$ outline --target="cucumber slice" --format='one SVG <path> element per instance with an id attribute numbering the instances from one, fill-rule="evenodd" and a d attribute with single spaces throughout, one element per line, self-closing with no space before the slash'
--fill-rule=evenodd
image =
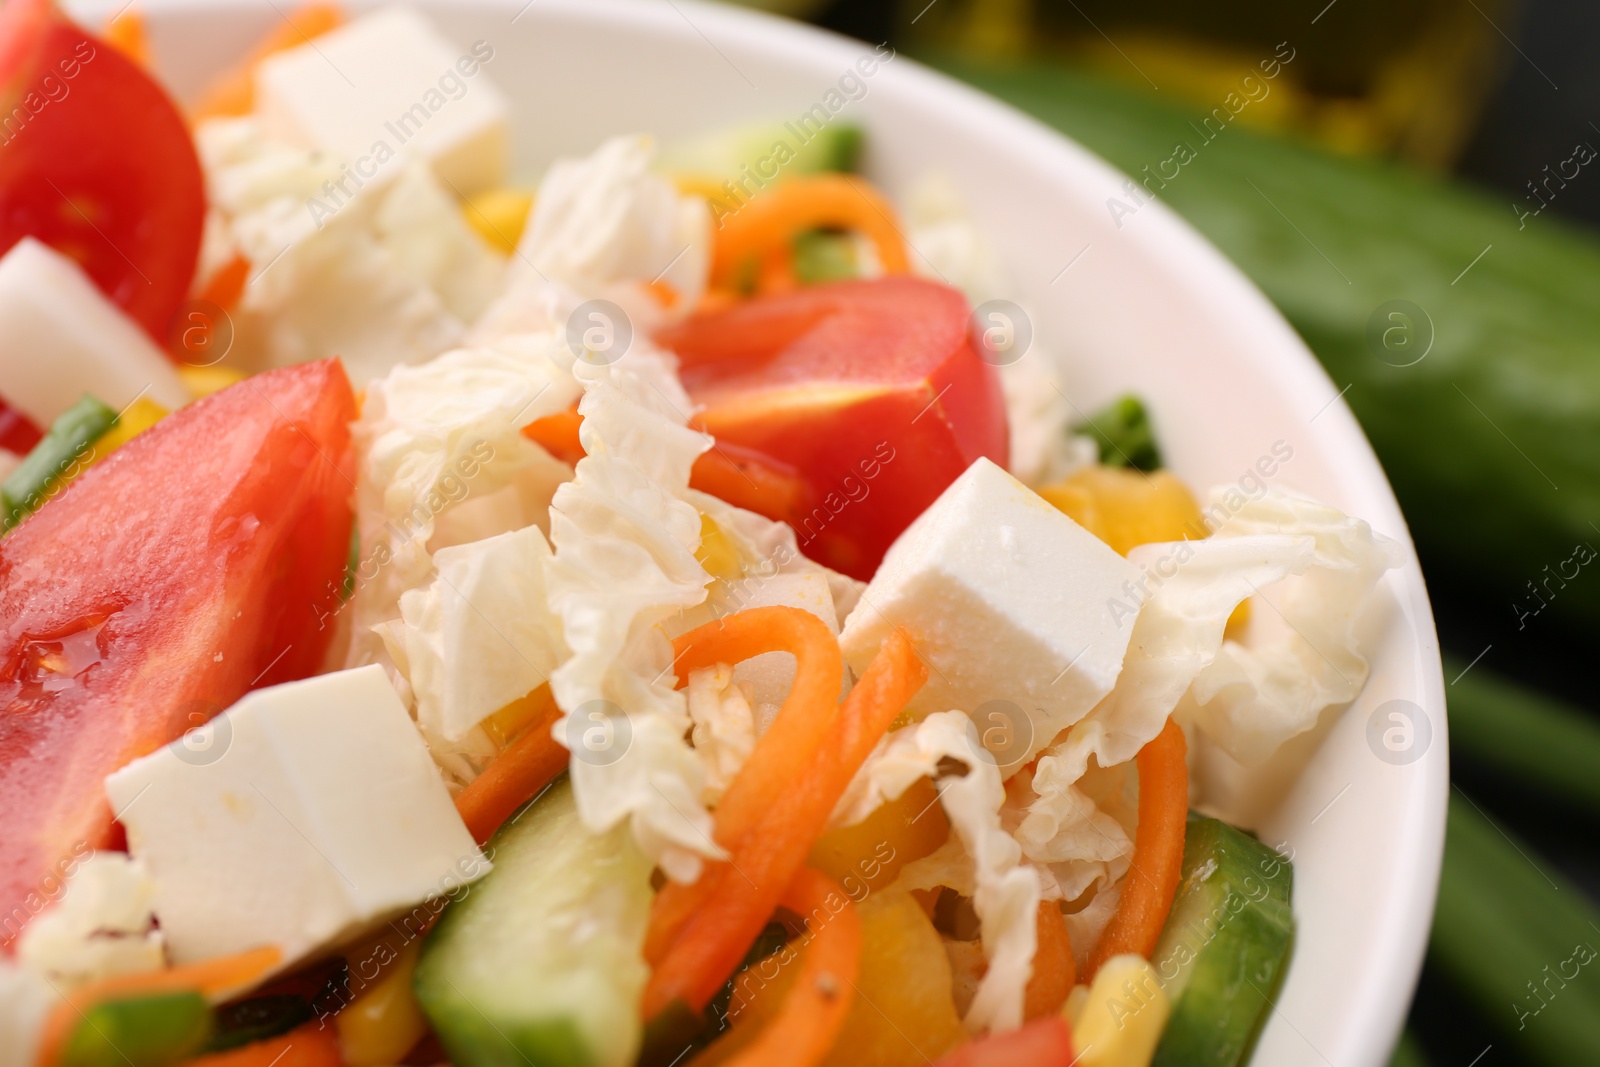
<path id="1" fill-rule="evenodd" d="M 852 279 L 860 274 L 852 235 L 819 230 L 812 230 L 799 235 L 794 242 L 793 269 L 796 277 L 803 286 Z"/>
<path id="2" fill-rule="evenodd" d="M 818 129 L 814 124 L 802 127 L 794 122 L 772 122 L 722 130 L 664 146 L 659 158 L 661 167 L 669 171 L 740 183 L 741 179 L 752 182 L 745 195 L 777 176 L 837 171 L 854 171 L 863 139 L 860 127 L 834 121 Z"/>
<path id="3" fill-rule="evenodd" d="M 494 869 L 448 908 L 424 945 L 413 980 L 416 996 L 455 1067 L 627 1067 L 639 1052 L 641 1031 L 637 1005 L 649 974 L 641 950 L 652 896 L 650 862 L 636 849 L 625 824 L 597 836 L 581 824 L 569 783 L 563 778 L 511 819 L 488 844 Z"/>
<path id="4" fill-rule="evenodd" d="M 78 473 L 91 457 L 89 446 L 108 431 L 117 422 L 117 413 L 86 393 L 78 402 L 57 417 L 45 435 L 0 485 L 0 501 L 3 505 L 3 526 L 7 531 L 41 506 L 68 481 Z"/>
<path id="5" fill-rule="evenodd" d="M 1287 961 L 1294 928 L 1291 909 L 1292 867 L 1279 853 L 1221 821 L 1191 814 L 1187 823 L 1182 882 L 1151 961 L 1173 1007 L 1151 1067 L 1234 1067 L 1245 1062 Z"/>
<path id="6" fill-rule="evenodd" d="M 131 1063 L 143 1067 L 162 1067 L 190 1058 L 204 1047 L 213 1020 L 206 998 L 193 991 L 179 991 L 103 1002 L 87 1010 L 68 1038 L 59 1058 L 59 1067 L 119 1067 Z"/>

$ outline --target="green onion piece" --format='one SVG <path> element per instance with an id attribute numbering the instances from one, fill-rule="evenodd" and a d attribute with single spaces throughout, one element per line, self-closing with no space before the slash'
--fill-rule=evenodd
<path id="1" fill-rule="evenodd" d="M 0 485 L 0 510 L 3 514 L 3 527 L 8 531 L 52 497 L 93 459 L 92 444 L 116 424 L 117 414 L 96 398 L 86 395 L 57 418 L 44 437 Z"/>
<path id="2" fill-rule="evenodd" d="M 110 1000 L 87 1009 L 65 1044 L 58 1067 L 125 1067 L 130 1063 L 145 1067 L 164 1067 L 199 1053 L 211 1031 L 212 1016 L 205 998 L 192 990 Z"/>
<path id="3" fill-rule="evenodd" d="M 1128 467 L 1147 472 L 1161 469 L 1163 463 L 1148 414 L 1140 399 L 1132 395 L 1125 395 L 1112 403 L 1077 428 L 1077 432 L 1091 436 L 1098 441 L 1100 461 L 1108 467 Z"/>

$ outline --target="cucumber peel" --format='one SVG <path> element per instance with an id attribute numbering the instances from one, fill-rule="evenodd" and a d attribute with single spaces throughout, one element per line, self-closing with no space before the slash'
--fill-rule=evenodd
<path id="1" fill-rule="evenodd" d="M 1289 861 L 1268 846 L 1220 821 L 1191 813 L 1187 822 L 1181 884 L 1151 962 L 1173 1007 L 1151 1067 L 1231 1067 L 1245 1063 L 1286 966 L 1295 926 L 1291 909 L 1292 869 Z"/>
<path id="2" fill-rule="evenodd" d="M 649 974 L 641 952 L 651 900 L 651 862 L 635 847 L 626 823 L 596 835 L 582 825 L 569 782 L 563 778 L 514 816 L 488 843 L 494 869 L 449 906 L 424 945 L 413 980 L 416 996 L 452 1062 L 461 1067 L 627 1067 L 640 1049 L 639 999 Z"/>

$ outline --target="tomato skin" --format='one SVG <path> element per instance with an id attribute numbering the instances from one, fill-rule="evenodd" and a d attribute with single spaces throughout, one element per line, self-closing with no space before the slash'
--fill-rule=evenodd
<path id="1" fill-rule="evenodd" d="M 303 677 L 318 668 L 333 627 L 325 622 L 345 567 L 351 526 L 350 421 L 357 413 L 349 382 L 336 360 L 277 370 L 240 383 L 172 414 L 75 479 L 60 495 L 0 541 L 0 826 L 0 944 L 14 937 L 71 856 L 115 839 L 102 784 L 105 775 L 227 708 L 249 688 Z"/>
<path id="2" fill-rule="evenodd" d="M 1002 1034 L 987 1036 L 960 1047 L 938 1062 L 934 1067 L 1068 1067 L 1076 1061 L 1069 1026 L 1062 1017 L 1051 1015 L 1026 1024 L 1019 1029 Z"/>
<path id="3" fill-rule="evenodd" d="M 723 450 L 764 458 L 774 472 L 795 472 L 796 486 L 776 481 L 751 485 L 736 503 L 792 525 L 805 555 L 854 577 L 869 579 L 894 538 L 980 455 L 1004 465 L 1008 458 L 1008 427 L 997 370 L 980 359 L 969 340 L 967 303 L 959 291 L 918 278 L 898 277 L 824 285 L 763 298 L 688 320 L 659 338 L 678 353 L 684 386 L 701 411 L 694 422 L 712 434 Z M 697 467 L 694 486 L 724 496 Z M 739 485 L 725 476 L 720 485 Z"/>
<path id="4" fill-rule="evenodd" d="M 0 9 L 0 254 L 30 234 L 78 262 L 103 293 L 143 327 L 162 348 L 170 319 L 187 295 L 197 264 L 205 210 L 203 177 L 192 139 L 177 107 L 158 84 L 127 57 L 66 19 L 49 0 L 8 0 Z"/>
<path id="5" fill-rule="evenodd" d="M 0 446 L 18 456 L 25 456 L 42 438 L 42 430 L 25 415 L 0 398 Z"/>

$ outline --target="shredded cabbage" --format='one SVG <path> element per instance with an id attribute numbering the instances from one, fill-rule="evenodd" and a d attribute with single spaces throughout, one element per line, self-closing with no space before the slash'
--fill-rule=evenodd
<path id="1" fill-rule="evenodd" d="M 610 138 L 586 158 L 559 160 L 550 167 L 537 194 L 534 209 L 513 261 L 509 288 L 477 324 L 474 334 L 524 330 L 542 325 L 538 294 L 554 286 L 569 289 L 587 299 L 606 299 L 620 305 L 638 337 L 663 321 L 687 313 L 702 296 L 709 269 L 711 238 L 710 215 L 703 198 L 679 195 L 670 181 L 649 169 L 655 152 L 651 138 L 636 135 Z M 668 310 L 647 290 L 657 282 L 670 287 L 676 296 Z"/>
<path id="2" fill-rule="evenodd" d="M 1023 1021 L 1023 1002 L 1036 948 L 1036 911 L 1042 895 L 1039 875 L 1024 862 L 1020 845 L 1001 825 L 1001 810 L 1006 798 L 998 766 L 984 748 L 972 721 L 959 710 L 931 714 L 916 726 L 899 730 L 877 751 L 852 786 L 853 803 L 863 803 L 856 786 L 863 776 L 889 798 L 900 795 L 917 778 L 936 774 L 941 759 L 959 760 L 967 768 L 963 776 L 946 775 L 937 779 L 940 800 L 952 826 L 953 836 L 940 850 L 903 868 L 899 884 L 908 889 L 947 885 L 970 897 L 979 919 L 984 953 L 989 964 L 964 1021 L 971 1033 L 1017 1029 Z"/>
<path id="3" fill-rule="evenodd" d="M 1279 640 L 1259 647 L 1226 640 L 1215 658 L 1195 679 L 1192 692 L 1199 706 L 1195 721 L 1199 729 L 1237 760 L 1248 765 L 1268 758 L 1287 740 L 1312 728 L 1323 708 L 1348 703 L 1358 695 L 1367 678 L 1369 664 L 1359 648 L 1357 626 L 1383 573 L 1403 563 L 1399 544 L 1374 532 L 1365 521 L 1347 516 L 1333 507 L 1281 493 L 1271 493 L 1240 508 L 1218 528 L 1213 539 L 1219 543 L 1249 541 L 1285 534 L 1311 539 L 1311 561 L 1303 574 L 1260 596 L 1288 627 Z M 1212 491 L 1213 505 L 1224 506 L 1229 489 Z"/>
<path id="4" fill-rule="evenodd" d="M 429 586 L 404 592 L 399 601 L 401 619 L 380 625 L 379 633 L 415 696 L 417 721 L 425 737 L 458 743 L 481 721 L 544 683 L 564 653 L 558 620 L 548 611 L 543 572 L 551 551 L 539 528 L 530 526 L 438 552 L 433 559 L 438 574 Z"/>
<path id="5" fill-rule="evenodd" d="M 704 765 L 705 779 L 702 800 L 713 805 L 721 798 L 753 750 L 756 742 L 756 719 L 746 687 L 735 683 L 733 669 L 724 663 L 713 667 L 691 672 L 687 687 L 687 707 L 693 726 L 691 736 L 695 751 Z"/>
<path id="6" fill-rule="evenodd" d="M 234 314 L 233 360 L 256 369 L 339 355 L 358 387 L 398 365 L 429 359 L 462 340 L 469 322 L 504 285 L 504 267 L 472 231 L 426 165 L 413 161 L 384 182 L 353 188 L 338 159 L 272 141 L 254 118 L 212 120 L 200 124 L 195 135 L 213 207 L 208 218 L 205 263 L 213 271 L 238 253 L 249 261 L 253 275 Z"/>
<path id="7" fill-rule="evenodd" d="M 659 625 L 705 598 L 709 577 L 694 556 L 700 540 L 701 514 L 684 499 L 693 461 L 708 445 L 707 437 L 685 426 L 689 402 L 665 361 L 637 338 L 624 359 L 613 365 L 577 364 L 574 372 L 583 385 L 581 441 L 588 455 L 578 463 L 574 479 L 558 488 L 551 510 L 552 559 L 546 568 L 550 607 L 560 617 L 571 656 L 551 677 L 557 703 L 568 714 L 555 726 L 556 736 L 572 747 L 569 735 L 598 713 L 612 719 L 622 751 L 596 756 L 575 751 L 571 772 L 579 816 L 598 833 L 628 817 L 640 848 L 676 882 L 698 878 L 702 857 L 724 858 L 711 836 L 711 817 L 701 801 L 705 775 L 699 758 L 684 739 L 691 726 L 684 695 L 674 689 L 671 647 Z"/>

